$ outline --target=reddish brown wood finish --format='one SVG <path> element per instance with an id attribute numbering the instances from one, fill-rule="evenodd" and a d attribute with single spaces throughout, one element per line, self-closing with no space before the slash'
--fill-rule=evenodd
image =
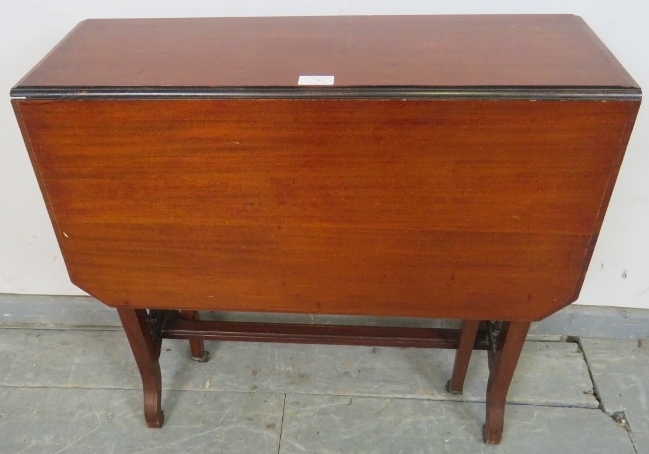
<path id="1" fill-rule="evenodd" d="M 335 75 L 335 86 L 581 86 L 638 86 L 580 17 L 570 15 L 464 15 L 460 16 L 379 16 L 158 19 L 89 20 L 82 23 L 17 86 L 89 86 L 207 87 L 296 86 L 300 75 Z"/>
<path id="2" fill-rule="evenodd" d="M 202 339 L 194 338 L 190 338 L 189 340 L 192 357 L 192 359 L 200 362 L 204 362 L 208 361 L 210 356 L 209 352 L 205 350 L 204 343 Z M 182 317 L 187 320 L 198 321 L 199 319 L 199 315 L 198 311 L 181 311 Z"/>
<path id="3" fill-rule="evenodd" d="M 444 16 L 94 20 L 83 22 L 12 90 L 13 104 L 72 282 L 118 310 L 143 380 L 146 424 L 161 427 L 160 337 L 189 339 L 193 357 L 206 357 L 201 339 L 340 343 L 362 345 L 459 347 L 448 391 L 461 392 L 472 348 L 485 346 L 475 340 L 479 321 L 465 321 L 461 332 L 434 330 L 198 322 L 197 309 L 506 320 L 491 355 L 484 442 L 501 442 L 506 395 L 531 320 L 538 320 L 577 299 L 640 103 L 638 86 L 578 16 L 562 16 Z M 295 86 L 300 75 L 334 75 L 336 86 L 309 91 Z M 155 310 L 154 324 L 144 308 Z"/>
<path id="4" fill-rule="evenodd" d="M 616 173 L 639 102 L 559 101 L 244 100 L 48 101 L 14 100 L 72 281 L 106 304 L 152 308 L 201 309 L 522 320 L 538 320 L 575 300 L 589 250 L 612 185 L 611 173 Z"/>
<path id="5" fill-rule="evenodd" d="M 161 373 L 158 358 L 159 360 L 161 336 L 156 338 L 150 333 L 151 327 L 148 323 L 146 310 L 118 307 L 117 310 L 135 358 L 143 383 L 145 421 L 149 428 L 161 428 L 164 421 L 164 413 L 161 408 Z"/>
<path id="6" fill-rule="evenodd" d="M 483 441 L 488 444 L 497 444 L 501 443 L 504 423 L 505 403 L 508 390 L 530 326 L 530 322 L 505 322 L 498 337 L 494 352 L 489 351 L 489 367 L 490 373 L 487 387 L 486 410 L 486 421 L 483 427 Z"/>
<path id="7" fill-rule="evenodd" d="M 465 379 L 472 352 L 474 348 L 477 333 L 481 322 L 478 320 L 464 320 L 462 326 L 460 340 L 458 345 L 451 379 L 447 383 L 446 387 L 447 391 L 453 394 L 462 394 Z"/>
<path id="8" fill-rule="evenodd" d="M 163 338 L 176 339 L 227 341 L 295 343 L 376 346 L 426 348 L 440 348 L 455 349 L 460 343 L 460 330 L 453 329 L 391 327 L 372 326 L 293 324 L 273 323 L 207 321 L 185 320 L 171 317 L 164 325 L 161 331 Z M 486 349 L 488 344 L 484 335 L 478 341 L 474 335 L 473 342 L 468 348 Z"/>

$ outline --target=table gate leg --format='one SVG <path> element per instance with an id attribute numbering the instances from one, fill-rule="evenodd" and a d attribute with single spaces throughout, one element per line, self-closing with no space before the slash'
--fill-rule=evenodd
<path id="1" fill-rule="evenodd" d="M 210 357 L 209 351 L 206 351 L 204 347 L 204 341 L 201 339 L 190 339 L 189 342 L 192 356 L 192 360 L 200 362 L 207 362 Z M 184 319 L 191 320 L 199 320 L 199 315 L 198 311 L 192 311 L 184 310 L 180 312 Z"/>
<path id="2" fill-rule="evenodd" d="M 160 312 L 154 311 L 148 312 L 144 309 L 135 309 L 124 307 L 118 307 L 117 310 L 131 347 L 142 379 L 144 396 L 144 410 L 146 425 L 151 428 L 161 428 L 164 421 L 164 414 L 161 408 L 161 374 L 159 362 L 161 339 L 159 332 L 162 317 Z"/>
<path id="3" fill-rule="evenodd" d="M 451 379 L 447 382 L 446 387 L 447 391 L 452 394 L 462 394 L 465 379 L 470 359 L 473 349 L 480 322 L 473 320 L 464 320 L 462 325 L 459 345 L 456 351 L 456 355 Z"/>
<path id="4" fill-rule="evenodd" d="M 486 407 L 486 421 L 483 427 L 483 441 L 488 444 L 499 444 L 502 437 L 506 396 L 531 322 L 504 322 L 495 342 L 495 348 L 489 351 L 489 368 L 490 372 L 487 386 Z"/>

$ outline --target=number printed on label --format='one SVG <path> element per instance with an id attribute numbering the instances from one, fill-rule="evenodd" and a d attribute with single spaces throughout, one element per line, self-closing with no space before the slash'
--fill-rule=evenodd
<path id="1" fill-rule="evenodd" d="M 323 75 L 311 76 L 303 75 L 298 78 L 298 85 L 334 85 L 334 76 L 330 75 Z"/>

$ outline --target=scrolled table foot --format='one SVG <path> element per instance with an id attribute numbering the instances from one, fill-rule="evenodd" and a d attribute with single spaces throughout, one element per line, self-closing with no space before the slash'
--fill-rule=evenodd
<path id="1" fill-rule="evenodd" d="M 144 398 L 144 412 L 146 425 L 151 428 L 161 428 L 165 419 L 161 406 L 162 387 L 159 360 L 161 339 L 160 334 L 160 328 L 164 320 L 164 313 L 142 309 L 134 309 L 127 307 L 118 307 L 117 309 L 131 347 L 142 379 Z"/>
<path id="2" fill-rule="evenodd" d="M 148 428 L 161 428 L 164 423 L 164 413 L 160 407 L 156 408 L 146 408 L 146 403 L 144 412 L 145 414 L 145 421 Z"/>
<path id="3" fill-rule="evenodd" d="M 194 361 L 201 362 L 203 363 L 208 361 L 210 359 L 210 355 L 209 351 L 205 350 L 203 351 L 203 355 L 198 357 L 192 355 L 191 359 Z"/>
<path id="4" fill-rule="evenodd" d="M 448 393 L 455 395 L 461 395 L 463 394 L 463 390 L 462 389 L 458 390 L 455 390 L 451 388 L 451 380 L 448 380 L 446 383 L 445 388 Z"/>
<path id="5" fill-rule="evenodd" d="M 483 427 L 483 441 L 488 444 L 499 444 L 502 438 L 504 422 L 506 396 L 514 374 L 515 369 L 523 347 L 530 323 L 525 321 L 503 322 L 497 334 L 492 340 L 492 345 L 488 352 L 490 373 L 487 386 L 486 405 L 486 421 Z"/>
<path id="6" fill-rule="evenodd" d="M 144 384 L 143 393 L 144 391 L 144 414 L 147 427 L 152 428 L 161 428 L 164 422 L 164 413 L 161 406 L 161 397 L 162 393 L 161 384 L 161 380 L 157 379 L 160 375 L 153 375 L 153 380 L 149 379 L 147 383 Z"/>
<path id="7" fill-rule="evenodd" d="M 491 427 L 484 423 L 482 430 L 484 443 L 488 444 L 492 444 L 496 445 L 501 443 L 503 431 L 503 426 L 501 423 L 500 427 Z"/>

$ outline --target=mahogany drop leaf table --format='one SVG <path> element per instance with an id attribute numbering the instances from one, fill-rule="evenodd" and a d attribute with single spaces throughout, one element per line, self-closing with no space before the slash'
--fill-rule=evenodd
<path id="1" fill-rule="evenodd" d="M 640 103 L 640 88 L 582 20 L 574 15 L 490 16 L 407 16 L 87 20 L 81 23 L 10 91 L 14 109 L 72 282 L 119 313 L 143 380 L 145 421 L 149 427 L 162 427 L 160 351 L 161 338 L 189 339 L 194 359 L 207 360 L 204 339 L 457 348 L 448 392 L 461 393 L 472 349 L 487 349 L 490 359 L 483 438 L 488 444 L 501 442 L 506 395 L 530 324 L 577 300 Z M 198 320 L 200 310 L 269 312 L 462 319 L 462 330 L 219 322 Z"/>

